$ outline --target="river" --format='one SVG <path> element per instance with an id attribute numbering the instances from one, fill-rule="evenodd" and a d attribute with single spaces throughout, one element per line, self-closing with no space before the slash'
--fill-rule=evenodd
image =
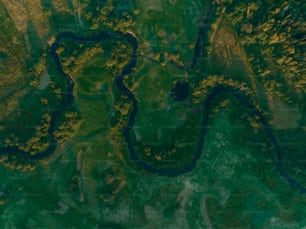
<path id="1" fill-rule="evenodd" d="M 191 163 L 183 167 L 175 169 L 155 168 L 144 161 L 140 160 L 135 151 L 131 138 L 131 133 L 138 111 L 138 102 L 133 94 L 125 85 L 123 81 L 124 76 L 130 74 L 135 67 L 137 62 L 137 56 L 138 42 L 136 37 L 129 33 L 113 33 L 102 30 L 88 37 L 83 36 L 70 32 L 64 32 L 58 35 L 49 50 L 49 57 L 53 59 L 59 75 L 65 78 L 67 85 L 67 91 L 62 94 L 62 99 L 56 110 L 52 113 L 48 132 L 50 137 L 50 143 L 47 149 L 34 155 L 24 151 L 20 150 L 16 146 L 0 148 L 0 154 L 9 156 L 14 155 L 23 158 L 24 160 L 35 161 L 43 159 L 54 152 L 57 146 L 57 142 L 54 133 L 58 119 L 61 113 L 73 100 L 73 95 L 74 83 L 71 77 L 65 73 L 62 66 L 58 55 L 56 51 L 59 47 L 62 39 L 69 39 L 83 43 L 102 42 L 108 39 L 122 39 L 127 41 L 132 47 L 132 54 L 129 61 L 120 74 L 116 76 L 115 83 L 118 88 L 132 103 L 132 107 L 129 116 L 127 125 L 121 130 L 130 156 L 134 163 L 142 169 L 150 173 L 162 176 L 178 176 L 192 171 L 197 165 L 198 160 L 201 158 L 207 126 L 209 118 L 209 112 L 212 102 L 219 93 L 229 93 L 234 96 L 240 101 L 242 105 L 254 114 L 258 116 L 267 135 L 268 139 L 274 148 L 275 160 L 276 167 L 280 174 L 292 187 L 298 189 L 301 193 L 306 193 L 306 188 L 295 179 L 288 174 L 284 168 L 282 162 L 280 149 L 272 128 L 265 120 L 264 116 L 258 111 L 241 91 L 228 87 L 219 85 L 212 89 L 203 102 L 203 118 L 197 145 Z M 183 66 L 174 65 L 183 70 L 192 69 L 199 61 L 202 50 L 204 33 L 208 26 L 211 7 L 209 9 L 208 14 L 202 21 L 196 41 L 194 56 L 191 64 Z"/>

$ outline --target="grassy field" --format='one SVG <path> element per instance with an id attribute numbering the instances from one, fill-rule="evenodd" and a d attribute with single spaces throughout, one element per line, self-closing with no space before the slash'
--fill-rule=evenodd
<path id="1" fill-rule="evenodd" d="M 67 88 L 64 78 L 57 71 L 52 58 L 48 57 L 48 51 L 55 37 L 63 31 L 68 31 L 88 37 L 101 29 L 134 34 L 138 42 L 137 63 L 131 74 L 124 76 L 124 83 L 138 101 L 138 112 L 130 134 L 138 157 L 154 168 L 178 169 L 190 164 L 197 144 L 203 111 L 202 104 L 210 88 L 222 84 L 241 90 L 258 108 L 271 126 L 281 149 L 282 163 L 288 174 L 302 185 L 306 185 L 304 156 L 305 146 L 305 82 L 303 60 L 304 41 L 302 37 L 305 27 L 302 2 L 269 1 L 268 6 L 265 1 L 249 2 L 213 0 L 207 33 L 203 38 L 203 47 L 198 63 L 191 69 L 182 70 L 176 66 L 188 66 L 193 60 L 200 19 L 207 14 L 210 2 L 205 0 L 100 1 L 78 0 L 56 1 L 38 0 L 13 1 L 0 0 L 0 146 L 16 146 L 33 154 L 40 152 L 48 146 L 50 140 L 47 135 L 50 116 L 58 106 Z M 57 51 L 64 70 L 75 82 L 73 103 L 63 111 L 56 126 L 55 134 L 58 144 L 52 155 L 40 161 L 26 171 L 18 169 L 18 158 L 0 166 L 0 228 L 192 228 L 303 228 L 306 224 L 304 217 L 306 212 L 304 195 L 289 185 L 276 168 L 274 150 L 260 121 L 233 96 L 226 94 L 218 95 L 210 106 L 208 123 L 202 155 L 192 171 L 177 177 L 158 176 L 136 166 L 130 155 L 121 128 L 126 125 L 132 108 L 132 102 L 116 87 L 115 80 L 129 60 L 131 48 L 127 42 L 119 39 L 107 40 L 95 43 L 78 42 L 63 38 Z M 189 97 L 182 101 L 176 101 L 171 93 L 177 82 L 188 84 Z"/>

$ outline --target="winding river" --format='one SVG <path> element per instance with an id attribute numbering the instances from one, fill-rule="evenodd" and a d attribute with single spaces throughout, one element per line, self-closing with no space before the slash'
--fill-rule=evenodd
<path id="1" fill-rule="evenodd" d="M 83 43 L 102 42 L 108 39 L 122 39 L 127 41 L 132 47 L 132 53 L 129 61 L 120 74 L 116 76 L 115 81 L 117 87 L 132 103 L 132 107 L 129 116 L 127 124 L 122 131 L 127 148 L 134 163 L 142 169 L 150 173 L 157 174 L 163 176 L 178 176 L 192 171 L 197 165 L 202 153 L 207 126 L 209 118 L 209 113 L 212 103 L 216 96 L 222 93 L 227 93 L 233 95 L 248 110 L 254 115 L 259 117 L 268 139 L 274 148 L 275 159 L 276 167 L 282 177 L 293 187 L 303 193 L 306 193 L 306 188 L 286 172 L 282 163 L 280 149 L 272 128 L 265 120 L 264 116 L 258 111 L 241 91 L 225 86 L 219 85 L 212 89 L 203 102 L 203 118 L 197 145 L 191 163 L 183 167 L 175 169 L 157 168 L 151 166 L 147 163 L 139 159 L 131 139 L 131 133 L 138 111 L 138 102 L 134 95 L 125 85 L 123 81 L 123 77 L 131 73 L 132 69 L 136 67 L 138 43 L 136 38 L 131 33 L 111 33 L 103 30 L 88 37 L 75 34 L 71 32 L 64 32 L 58 35 L 49 50 L 49 57 L 53 59 L 59 75 L 65 78 L 67 85 L 67 91 L 62 94 L 62 99 L 56 110 L 52 113 L 48 132 L 50 139 L 50 143 L 47 149 L 35 155 L 31 155 L 30 152 L 23 151 L 14 146 L 10 147 L 4 147 L 0 148 L 1 155 L 12 155 L 21 156 L 24 160 L 35 161 L 40 160 L 53 153 L 57 146 L 57 142 L 54 133 L 57 121 L 63 109 L 73 101 L 73 95 L 74 83 L 71 77 L 65 73 L 62 66 L 58 55 L 56 51 L 59 47 L 62 40 L 67 39 Z M 200 24 L 198 35 L 196 40 L 194 56 L 190 65 L 180 66 L 172 63 L 182 70 L 192 69 L 199 61 L 201 53 L 204 34 L 207 29 L 209 21 L 210 8 L 207 17 L 203 18 Z"/>

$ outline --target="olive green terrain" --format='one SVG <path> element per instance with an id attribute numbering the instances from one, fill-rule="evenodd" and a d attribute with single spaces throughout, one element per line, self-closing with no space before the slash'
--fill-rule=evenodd
<path id="1" fill-rule="evenodd" d="M 235 0 L 43 0 L 0 0 L 0 216 L 0 228 L 235 228 L 306 228 L 306 140 L 306 67 L 305 63 L 306 55 L 306 5 L 303 1 L 267 0 L 241 1 Z M 133 48 L 128 41 L 117 37 L 94 42 L 79 41 L 64 37 L 55 50 L 64 73 L 70 76 L 74 83 L 72 102 L 60 110 L 55 125 L 51 124 L 52 117 L 68 92 L 68 85 L 50 52 L 60 34 L 66 32 L 84 37 L 90 37 L 101 30 L 112 34 L 129 34 L 138 40 L 136 65 L 128 75 L 124 75 L 123 83 L 137 100 L 138 110 L 133 126 L 128 123 L 135 105 L 115 82 L 131 59 Z M 260 112 L 271 129 L 280 149 L 282 167 L 290 177 L 304 189 L 297 188 L 288 181 L 277 166 L 275 148 L 256 111 Z M 190 170 L 175 176 L 155 171 L 178 170 L 192 165 L 200 139 L 203 117 L 207 113 L 208 117 L 203 147 L 199 158 Z M 204 105 L 213 89 L 220 86 L 239 91 L 256 110 L 251 110 L 231 93 L 219 93 L 208 106 Z M 177 83 L 188 84 L 188 97 L 181 101 L 175 100 L 171 91 Z M 57 142 L 55 152 L 37 160 L 24 159 L 38 156 L 52 145 L 52 135 Z M 133 156 L 123 133 L 125 126 L 130 127 L 131 143 L 134 147 L 137 161 Z M 151 172 L 138 164 L 137 160 L 157 170 Z M 200 50 L 198 61 L 193 65 L 196 49 Z M 11 147 L 15 152 L 2 153 Z M 204 32 L 199 32 L 205 22 Z M 199 38 L 201 46 L 196 46 Z"/>

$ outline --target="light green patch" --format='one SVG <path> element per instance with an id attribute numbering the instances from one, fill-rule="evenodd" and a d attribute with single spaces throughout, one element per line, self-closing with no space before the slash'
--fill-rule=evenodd
<path id="1" fill-rule="evenodd" d="M 38 90 L 42 90 L 45 89 L 48 85 L 50 81 L 50 75 L 46 72 L 45 72 L 41 74 L 39 80 L 38 87 L 37 85 Z"/>
<path id="2" fill-rule="evenodd" d="M 300 121 L 302 117 L 300 108 L 297 105 L 285 103 L 279 98 L 275 96 L 270 96 L 270 106 L 271 106 L 273 121 L 272 119 L 273 125 L 276 129 L 291 129 L 298 128 Z"/>

